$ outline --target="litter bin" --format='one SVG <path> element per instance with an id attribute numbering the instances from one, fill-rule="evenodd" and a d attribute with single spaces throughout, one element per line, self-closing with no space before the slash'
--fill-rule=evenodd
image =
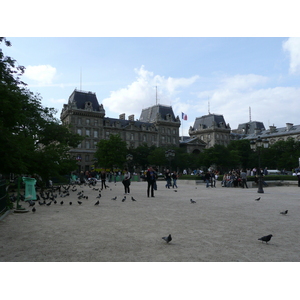
<path id="1" fill-rule="evenodd" d="M 36 179 L 28 177 L 22 177 L 23 181 L 25 184 L 25 201 L 33 200 L 37 200 L 36 195 L 35 185 L 36 183 Z"/>

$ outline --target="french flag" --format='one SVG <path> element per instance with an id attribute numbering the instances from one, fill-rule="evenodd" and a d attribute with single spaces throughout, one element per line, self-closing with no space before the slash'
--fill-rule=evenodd
<path id="1" fill-rule="evenodd" d="M 182 112 L 182 118 L 183 120 L 187 120 L 187 114 L 186 114 Z"/>

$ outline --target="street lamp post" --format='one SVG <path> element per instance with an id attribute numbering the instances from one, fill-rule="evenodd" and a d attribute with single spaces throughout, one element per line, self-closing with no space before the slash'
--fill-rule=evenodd
<path id="1" fill-rule="evenodd" d="M 169 168 L 171 168 L 171 161 L 175 156 L 175 150 L 166 150 L 165 152 L 165 156 L 169 161 Z"/>
<path id="2" fill-rule="evenodd" d="M 258 155 L 259 163 L 259 171 L 258 188 L 258 193 L 264 193 L 263 186 L 262 188 L 263 177 L 263 173 L 261 169 L 261 149 L 264 148 L 268 148 L 269 142 L 267 139 L 262 140 L 260 136 L 257 136 L 259 137 L 255 140 L 253 140 L 250 142 L 250 146 L 253 151 L 257 151 Z"/>

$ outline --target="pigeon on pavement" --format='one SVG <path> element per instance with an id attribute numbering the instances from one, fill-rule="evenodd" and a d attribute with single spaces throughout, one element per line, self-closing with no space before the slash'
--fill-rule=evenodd
<path id="1" fill-rule="evenodd" d="M 288 210 L 286 210 L 282 212 L 279 213 L 285 215 L 288 213 Z"/>
<path id="2" fill-rule="evenodd" d="M 162 239 L 164 239 L 168 244 L 172 239 L 171 234 L 170 234 L 166 237 L 162 237 Z"/>
<path id="3" fill-rule="evenodd" d="M 77 201 L 80 206 L 82 203 L 81 201 Z"/>
<path id="4" fill-rule="evenodd" d="M 99 205 L 99 200 L 94 204 L 95 205 Z"/>
<path id="5" fill-rule="evenodd" d="M 258 239 L 259 240 L 263 241 L 261 242 L 266 242 L 266 243 L 270 241 L 272 236 L 274 235 L 270 234 L 266 236 L 264 236 Z"/>
<path id="6" fill-rule="evenodd" d="M 258 201 L 262 198 L 260 197 L 254 200 Z"/>
<path id="7" fill-rule="evenodd" d="M 191 199 L 190 200 L 191 203 L 195 203 L 197 202 Z"/>
<path id="8" fill-rule="evenodd" d="M 132 201 L 136 201 L 136 198 L 135 200 L 132 196 L 131 199 Z"/>
<path id="9" fill-rule="evenodd" d="M 122 201 L 123 203 L 126 199 L 126 196 L 124 196 L 124 199 L 123 197 Z"/>
<path id="10" fill-rule="evenodd" d="M 115 196 L 115 197 L 110 200 L 116 200 L 117 198 L 117 196 Z"/>

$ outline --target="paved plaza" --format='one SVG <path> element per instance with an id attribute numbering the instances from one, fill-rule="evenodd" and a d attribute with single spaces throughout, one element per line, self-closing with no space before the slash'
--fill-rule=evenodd
<path id="1" fill-rule="evenodd" d="M 299 230 L 300 218 L 300 188 L 296 186 L 266 187 L 263 194 L 257 194 L 257 188 L 223 188 L 218 181 L 216 188 L 206 188 L 204 184 L 197 185 L 178 180 L 178 189 L 166 189 L 164 181 L 158 181 L 158 189 L 155 193 L 155 198 L 147 198 L 147 182 L 131 182 L 131 194 L 126 196 L 126 201 L 122 202 L 124 191 L 122 184 L 109 183 L 109 188 L 103 190 L 101 198 L 97 198 L 99 192 L 87 186 L 77 186 L 77 190 L 64 198 L 57 197 L 58 203 L 49 206 L 36 204 L 36 212 L 18 213 L 12 212 L 0 220 L 0 262 L 238 262 L 300 262 L 300 234 Z M 82 205 L 78 204 L 77 193 L 83 190 L 88 199 L 81 199 Z M 274 235 L 268 244 L 257 239 L 268 234 Z M 172 241 L 167 244 L 161 237 L 172 234 Z M 279 213 L 285 210 L 289 210 L 287 216 Z M 22 203 L 23 207 L 28 207 L 27 203 Z M 261 196 L 260 202 L 254 200 Z M 100 205 L 94 205 L 98 199 Z M 197 203 L 190 203 L 192 198 Z M 132 195 L 137 201 L 131 200 Z M 63 200 L 64 205 L 58 204 Z M 95 188 L 99 188 L 99 182 Z"/>

